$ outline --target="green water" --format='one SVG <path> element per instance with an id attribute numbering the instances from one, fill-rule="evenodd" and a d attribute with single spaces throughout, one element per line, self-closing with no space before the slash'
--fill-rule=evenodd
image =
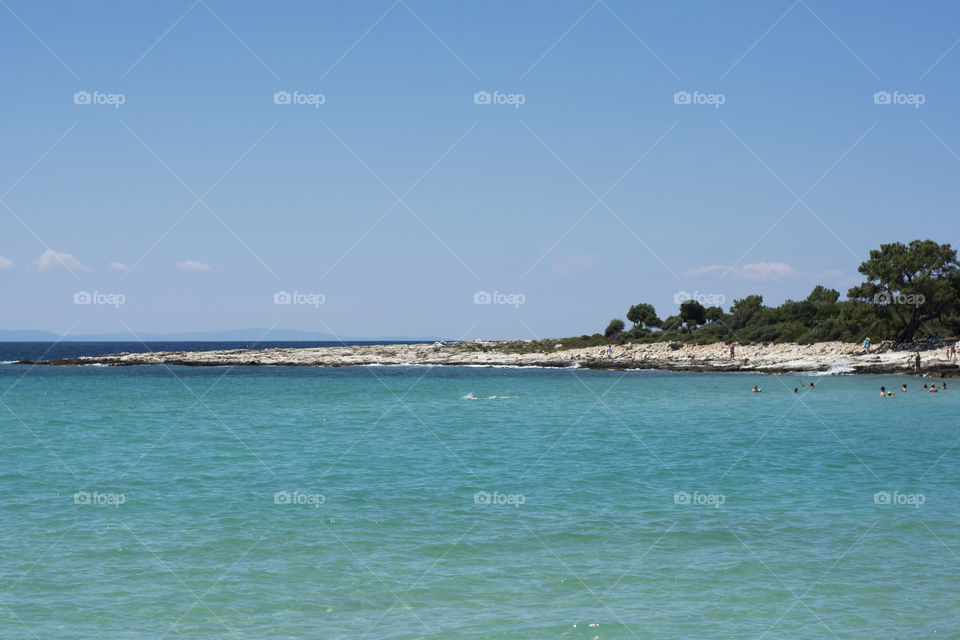
<path id="1" fill-rule="evenodd" d="M 460 368 L 35 368 L 0 366 L 0 637 L 7 638 L 709 638 L 954 638 L 960 636 L 960 422 L 960 384 L 936 395 L 921 392 L 922 379 L 872 376 L 815 378 L 817 389 L 793 393 L 796 377 Z M 906 381 L 911 392 L 881 400 L 879 386 L 897 389 Z"/>

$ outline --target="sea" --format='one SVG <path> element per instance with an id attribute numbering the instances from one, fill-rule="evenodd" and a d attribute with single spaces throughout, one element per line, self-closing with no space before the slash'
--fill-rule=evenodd
<path id="1" fill-rule="evenodd" d="M 313 367 L 54 367 L 0 364 L 0 638 L 328 638 L 373 639 L 866 638 L 960 638 L 960 382 L 933 394 L 922 387 L 944 381 L 906 376 L 709 374 L 567 369 L 417 366 Z M 4 343 L 0 359 L 7 362 L 145 349 L 143 345 Z M 192 342 L 163 349 L 197 349 Z"/>

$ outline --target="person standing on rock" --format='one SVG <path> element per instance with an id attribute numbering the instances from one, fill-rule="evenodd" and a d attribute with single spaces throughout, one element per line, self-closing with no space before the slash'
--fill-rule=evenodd
<path id="1" fill-rule="evenodd" d="M 730 344 L 730 359 L 734 359 L 735 357 L 735 343 Z"/>
<path id="2" fill-rule="evenodd" d="M 921 369 L 920 368 L 921 358 L 919 353 L 918 351 L 915 355 L 914 363 L 915 373 L 919 374 Z"/>

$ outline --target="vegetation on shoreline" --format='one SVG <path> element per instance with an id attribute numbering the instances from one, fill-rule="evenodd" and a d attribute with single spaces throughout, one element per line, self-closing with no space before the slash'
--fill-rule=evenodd
<path id="1" fill-rule="evenodd" d="M 776 307 L 764 306 L 762 296 L 752 295 L 736 300 L 727 311 L 718 306 L 704 307 L 698 300 L 686 300 L 680 306 L 679 313 L 661 320 L 651 304 L 641 303 L 631 306 L 625 315 L 631 326 L 618 317 L 610 321 L 604 333 L 559 341 L 567 348 L 608 344 L 663 342 L 706 344 L 721 342 L 794 342 L 804 344 L 825 341 L 859 342 L 868 337 L 875 341 L 888 340 L 903 343 L 919 339 L 938 340 L 944 336 L 956 336 L 960 330 L 960 267 L 956 251 L 947 244 L 939 244 L 931 240 L 915 240 L 906 245 L 899 243 L 884 244 L 859 266 L 858 271 L 866 277 L 864 282 L 848 290 L 846 299 L 841 301 L 839 291 L 817 285 L 805 300 L 789 300 Z M 540 349 L 552 348 L 544 343 Z"/>
<path id="2" fill-rule="evenodd" d="M 580 341 L 597 343 L 598 338 L 614 343 L 672 341 L 699 344 L 722 342 L 793 342 L 805 344 L 833 340 L 856 342 L 866 339 L 908 342 L 918 338 L 937 339 L 945 335 L 956 335 L 960 329 L 960 266 L 955 249 L 929 240 L 915 240 L 906 245 L 899 243 L 884 244 L 859 266 L 859 272 L 865 276 L 865 281 L 847 291 L 847 299 L 841 301 L 839 291 L 817 285 L 806 299 L 798 301 L 789 300 L 776 307 L 764 307 L 762 296 L 752 295 L 736 300 L 727 311 L 718 306 L 704 307 L 698 300 L 686 300 L 680 306 L 679 313 L 661 320 L 651 304 L 641 303 L 629 308 L 625 317 L 633 324 L 629 329 L 621 318 L 612 319 L 603 334 L 581 337 Z"/>

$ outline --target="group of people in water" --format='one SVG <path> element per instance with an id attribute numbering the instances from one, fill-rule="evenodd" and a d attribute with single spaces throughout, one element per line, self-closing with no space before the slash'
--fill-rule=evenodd
<path id="1" fill-rule="evenodd" d="M 929 393 L 937 393 L 941 391 L 945 391 L 947 387 L 946 382 L 942 382 L 940 387 L 935 383 L 929 385 L 925 383 L 922 387 Z M 794 387 L 793 392 L 799 394 L 799 388 L 804 387 L 811 390 L 815 389 L 815 385 L 812 381 L 809 385 L 805 385 L 801 379 L 800 387 Z M 894 397 L 894 392 L 886 390 L 885 386 L 881 386 L 881 396 L 885 398 L 890 397 Z M 763 391 L 756 383 L 750 391 L 758 394 Z M 903 384 L 900 393 L 907 393 L 907 384 Z"/>
<path id="2" fill-rule="evenodd" d="M 799 393 L 799 388 L 808 388 L 811 390 L 815 390 L 815 385 L 812 381 L 809 385 L 804 384 L 801 379 L 800 383 L 800 387 L 794 387 L 793 393 Z M 757 393 L 762 392 L 762 388 L 755 384 L 751 390 L 752 392 Z"/>
<path id="3" fill-rule="evenodd" d="M 929 393 L 937 393 L 942 390 L 945 391 L 947 387 L 946 382 L 943 382 L 939 389 L 936 383 L 929 385 L 925 383 L 922 387 Z M 885 386 L 881 386 L 881 396 L 885 398 L 894 397 L 894 392 L 886 390 Z M 907 393 L 907 384 L 902 384 L 901 393 Z"/>

